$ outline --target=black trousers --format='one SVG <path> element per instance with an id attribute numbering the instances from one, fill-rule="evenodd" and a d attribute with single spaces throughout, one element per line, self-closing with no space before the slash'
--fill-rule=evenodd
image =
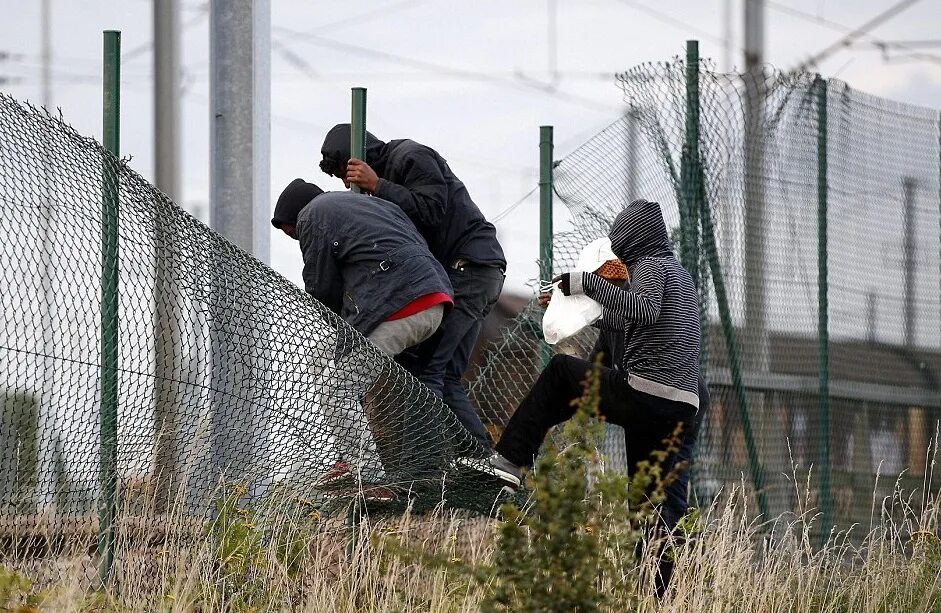
<path id="1" fill-rule="evenodd" d="M 565 355 L 555 355 L 510 420 L 496 448 L 499 453 L 512 462 L 521 466 L 531 466 L 545 436 L 552 427 L 569 419 L 575 412 L 570 402 L 582 394 L 582 382 L 593 365 L 589 361 Z M 629 433 L 629 460 L 644 459 L 668 437 L 679 422 L 692 423 L 695 417 L 695 408 L 688 404 L 664 399 L 635 390 L 629 386 L 621 372 L 608 368 L 602 368 L 599 412 L 608 422 L 624 427 Z"/>
<path id="2" fill-rule="evenodd" d="M 454 290 L 454 307 L 445 317 L 440 328 L 440 336 L 434 343 L 434 352 L 420 374 L 419 379 L 444 401 L 467 430 L 489 451 L 491 444 L 490 439 L 477 411 L 470 401 L 462 384 L 462 380 L 484 321 L 498 300 L 504 283 L 504 273 L 498 268 L 468 263 L 458 268 L 449 267 L 447 271 Z"/>

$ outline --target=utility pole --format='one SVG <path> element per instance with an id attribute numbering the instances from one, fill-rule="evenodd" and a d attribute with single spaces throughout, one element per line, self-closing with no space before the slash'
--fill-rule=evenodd
<path id="1" fill-rule="evenodd" d="M 765 258 L 765 235 L 766 229 L 763 168 L 764 146 L 762 130 L 766 90 L 764 70 L 764 0 L 744 0 L 744 57 L 745 71 L 743 77 L 745 81 L 744 117 L 745 197 L 745 329 L 746 363 L 751 371 L 767 371 L 769 367 L 768 333 L 766 325 Z"/>
<path id="2" fill-rule="evenodd" d="M 270 0 L 210 0 L 210 226 L 240 247 L 265 263 L 269 260 L 270 226 Z"/>
<path id="3" fill-rule="evenodd" d="M 734 61 L 733 54 L 733 15 L 732 0 L 723 0 L 722 23 L 723 39 L 724 63 L 724 72 L 729 73 L 733 70 Z"/>
<path id="4" fill-rule="evenodd" d="M 52 399 L 56 393 L 55 370 L 49 358 L 44 358 L 40 366 L 45 374 L 40 389 L 40 427 L 45 432 L 36 442 L 40 449 L 39 475 L 37 475 L 37 509 L 42 513 L 53 511 L 58 495 L 55 468 L 61 460 L 61 450 L 56 444 L 56 435 L 48 436 L 49 432 L 56 433 L 56 422 Z M 42 320 L 51 324 L 42 328 L 44 355 L 53 355 L 55 324 L 54 326 L 56 293 L 51 280 L 53 244 L 52 229 L 54 204 L 52 195 L 50 174 L 52 170 L 48 158 L 43 158 L 43 178 L 42 211 L 39 217 L 40 223 L 41 284 L 44 297 Z M 40 91 L 41 104 L 47 111 L 52 112 L 51 64 L 52 60 L 51 0 L 41 0 L 41 58 Z"/>
<path id="5" fill-rule="evenodd" d="M 270 0 L 210 0 L 210 226 L 243 250 L 268 263 L 270 241 Z M 257 382 L 267 366 L 265 335 L 273 328 L 256 314 L 264 311 L 261 296 L 254 295 L 249 271 L 233 270 L 232 261 L 217 261 L 214 266 L 213 297 L 209 323 L 209 358 L 211 398 L 210 457 L 208 491 L 197 494 L 208 494 L 221 478 L 229 482 L 252 480 L 265 436 L 260 435 L 267 417 L 267 392 Z M 239 336 L 250 353 L 231 351 Z M 237 293 L 225 289 L 234 282 L 241 288 Z M 215 257 L 224 257 L 220 250 Z"/>
<path id="6" fill-rule="evenodd" d="M 909 349 L 913 347 L 915 336 L 914 332 L 915 316 L 914 304 L 916 263 L 915 258 L 915 196 L 916 180 L 911 177 L 903 177 L 902 184 L 904 211 L 903 263 L 904 279 L 904 337 L 905 347 Z"/>
<path id="7" fill-rule="evenodd" d="M 765 11 L 764 0 L 744 0 L 744 6 L 744 138 L 744 185 L 745 189 L 744 234 L 745 269 L 744 273 L 745 315 L 743 341 L 744 357 L 743 364 L 746 373 L 766 373 L 770 371 L 769 337 L 766 319 L 766 237 L 767 227 L 765 209 L 764 162 L 764 138 L 763 133 L 766 90 L 764 66 L 764 31 Z M 774 394 L 747 390 L 749 418 L 755 433 L 757 461 L 763 473 L 759 503 L 764 500 L 763 510 L 773 516 L 783 511 L 788 503 L 781 503 L 787 494 L 780 495 L 781 481 L 777 476 L 787 470 L 787 450 L 780 433 L 779 412 L 774 409 Z"/>
<path id="8" fill-rule="evenodd" d="M 174 202 L 180 203 L 179 168 L 180 69 L 179 0 L 153 0 L 154 59 L 154 145 L 156 186 Z"/>
<path id="9" fill-rule="evenodd" d="M 171 216 L 167 204 L 159 204 L 153 209 L 155 238 L 154 317 L 154 387 L 153 408 L 155 435 L 152 482 L 157 513 L 166 513 L 175 499 L 175 489 L 181 485 L 181 442 L 183 438 L 179 413 L 180 399 L 179 381 L 184 367 L 182 317 L 179 309 L 177 271 L 173 264 L 175 240 Z M 173 202 L 181 201 L 179 128 L 180 106 L 180 29 L 178 0 L 153 0 L 154 64 L 154 149 L 156 186 Z"/>
<path id="10" fill-rule="evenodd" d="M 625 196 L 622 203 L 626 204 L 639 197 L 637 181 L 637 155 L 638 141 L 637 136 L 638 122 L 638 118 L 635 112 L 629 109 L 624 113 L 625 131 L 626 164 L 625 189 Z"/>
<path id="11" fill-rule="evenodd" d="M 52 103 L 51 80 L 51 8 L 50 4 L 51 0 L 42 0 L 41 11 L 42 28 L 41 49 L 41 96 L 42 106 L 50 111 Z"/>

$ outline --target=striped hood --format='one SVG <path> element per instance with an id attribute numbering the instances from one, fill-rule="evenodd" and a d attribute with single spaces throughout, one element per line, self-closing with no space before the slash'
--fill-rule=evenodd
<path id="1" fill-rule="evenodd" d="M 666 257 L 673 256 L 672 248 L 659 204 L 640 199 L 632 202 L 616 217 L 609 233 L 612 249 L 621 261 L 629 266 L 643 257 Z"/>

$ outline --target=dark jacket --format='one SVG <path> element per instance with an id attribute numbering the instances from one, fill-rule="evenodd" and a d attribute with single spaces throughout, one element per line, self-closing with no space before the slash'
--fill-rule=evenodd
<path id="1" fill-rule="evenodd" d="M 503 251 L 496 237 L 495 227 L 487 221 L 469 195 L 465 186 L 452 172 L 444 159 L 433 149 L 410 140 L 394 140 L 386 143 L 367 132 L 366 139 L 365 160 L 380 178 L 374 195 L 397 204 L 405 212 L 427 241 L 433 255 L 447 267 L 460 258 L 481 264 L 506 268 L 506 261 Z M 331 129 L 326 136 L 321 152 L 325 158 L 341 164 L 350 159 L 350 124 L 340 124 Z"/>
<path id="2" fill-rule="evenodd" d="M 613 252 L 627 265 L 630 275 L 629 289 L 621 288 L 592 273 L 585 272 L 571 275 L 570 288 L 572 294 L 583 293 L 599 302 L 604 309 L 601 327 L 620 330 L 625 338 L 621 370 L 625 372 L 632 388 L 661 398 L 688 403 L 694 407 L 699 408 L 699 362 L 701 335 L 698 293 L 690 275 L 678 262 L 673 254 L 659 204 L 638 199 L 630 204 L 616 218 L 609 233 Z"/>
<path id="3" fill-rule="evenodd" d="M 440 291 L 454 296 L 448 277 L 410 221 L 398 207 L 382 199 L 346 192 L 331 192 L 317 197 L 301 210 L 297 218 L 297 233 L 304 259 L 303 277 L 306 291 L 339 315 L 364 335 L 369 335 L 379 323 L 417 298 Z"/>

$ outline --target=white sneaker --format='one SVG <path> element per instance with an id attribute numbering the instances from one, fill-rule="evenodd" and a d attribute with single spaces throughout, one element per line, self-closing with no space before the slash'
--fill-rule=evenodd
<path id="1" fill-rule="evenodd" d="M 522 472 L 519 466 L 515 465 L 498 453 L 495 453 L 487 458 L 483 458 L 461 457 L 454 460 L 455 464 L 471 470 L 478 473 L 494 477 L 496 478 L 515 491 L 521 485 L 522 479 Z"/>

